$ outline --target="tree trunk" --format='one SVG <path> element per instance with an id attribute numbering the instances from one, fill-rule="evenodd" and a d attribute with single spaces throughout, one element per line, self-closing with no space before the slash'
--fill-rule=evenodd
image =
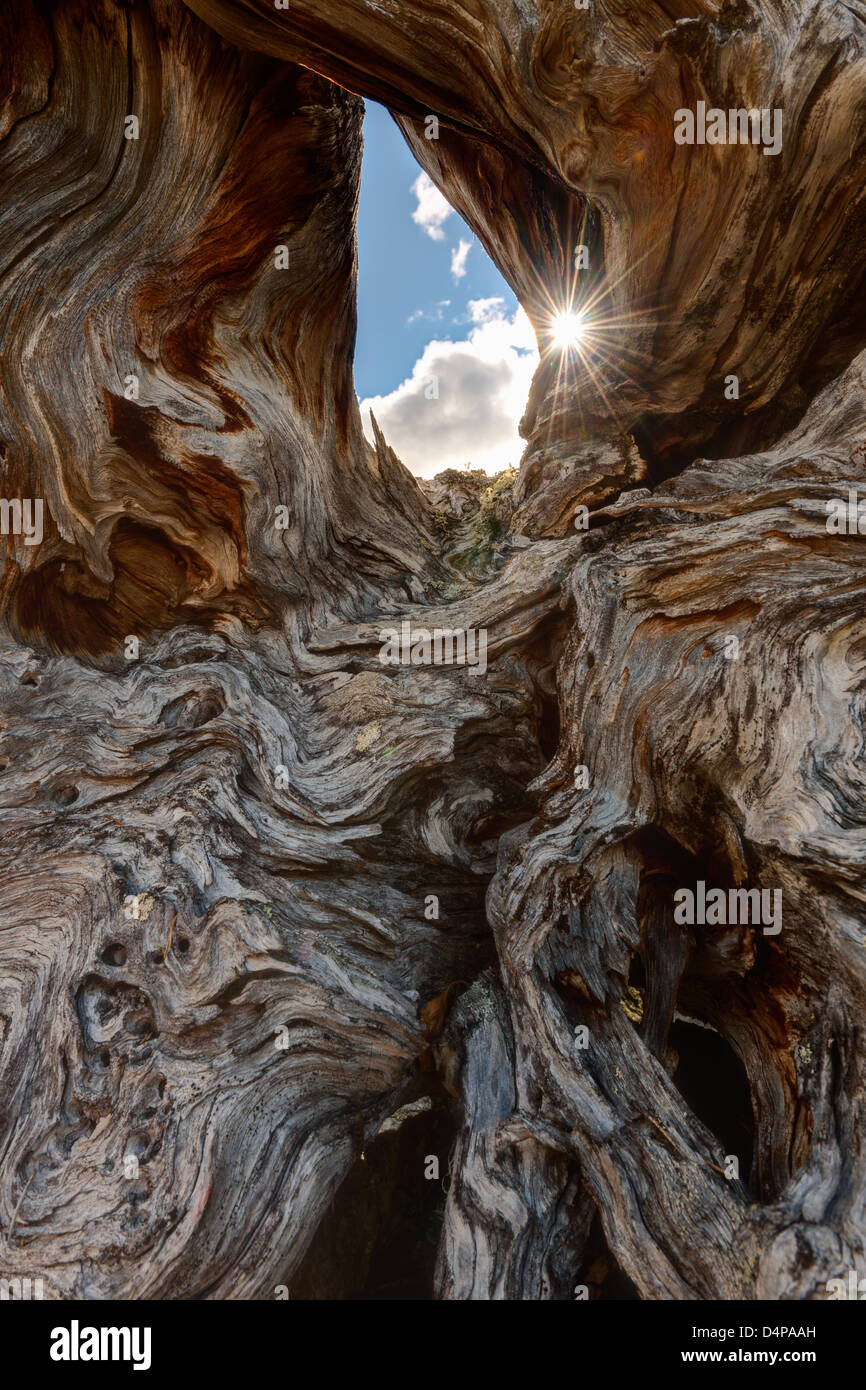
<path id="1" fill-rule="evenodd" d="M 827 0 L 598 0 L 585 12 L 565 0 L 295 0 L 283 11 L 263 0 L 14 1 L 0 12 L 0 452 L 3 498 L 44 502 L 42 543 L 9 527 L 2 593 L 0 976 L 0 1275 L 44 1277 L 50 1297 L 197 1298 L 420 1296 L 447 1298 L 811 1299 L 863 1265 L 866 902 L 864 553 L 859 529 L 833 526 L 827 505 L 866 485 L 864 229 L 866 9 Z M 388 103 L 420 163 L 472 226 L 533 319 L 543 352 L 523 423 L 527 447 L 516 483 L 484 492 L 473 475 L 419 487 L 380 433 L 366 443 L 352 381 L 362 95 Z M 676 113 L 699 104 L 781 113 L 782 146 L 675 143 Z M 383 661 L 384 643 L 408 629 L 486 634 L 486 665 Z M 584 352 L 563 359 L 548 349 L 549 318 L 565 306 L 586 313 Z M 684 911 L 685 892 L 725 902 L 725 919 Z"/>

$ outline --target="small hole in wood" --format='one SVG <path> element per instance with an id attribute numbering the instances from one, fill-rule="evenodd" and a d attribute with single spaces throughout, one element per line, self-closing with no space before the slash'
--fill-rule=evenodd
<path id="1" fill-rule="evenodd" d="M 103 951 L 100 959 L 105 963 L 111 966 L 122 966 L 126 963 L 127 957 L 126 947 L 121 943 L 117 942 L 112 942 L 107 945 Z"/>
<path id="2" fill-rule="evenodd" d="M 54 789 L 51 794 L 51 798 L 54 803 L 61 806 L 68 806 L 74 803 L 79 797 L 79 792 L 77 788 L 70 784 L 65 784 Z"/>

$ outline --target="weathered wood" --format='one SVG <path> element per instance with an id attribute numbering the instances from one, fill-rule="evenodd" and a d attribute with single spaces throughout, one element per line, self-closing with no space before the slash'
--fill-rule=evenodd
<path id="1" fill-rule="evenodd" d="M 568 0 L 473 0 L 332 0 L 325 18 L 317 0 L 296 0 L 284 11 L 263 0 L 192 0 L 194 10 L 234 41 L 304 64 L 391 106 L 418 160 L 472 227 L 521 300 L 546 346 L 551 315 L 569 304 L 588 307 L 587 360 L 564 365 L 558 354 L 543 353 L 524 421 L 528 442 L 521 478 L 528 495 L 523 528 L 530 534 L 563 534 L 570 518 L 562 515 L 562 467 L 571 473 L 573 502 L 595 504 L 602 479 L 608 495 L 636 479 L 626 435 L 637 429 L 646 458 L 663 472 L 682 466 L 711 443 L 713 454 L 746 452 L 771 441 L 863 343 L 865 294 L 861 248 L 866 230 L 866 22 L 858 6 L 817 0 L 651 0 L 638 4 L 599 0 L 580 11 Z M 705 106 L 781 113 L 781 150 L 766 156 L 761 145 L 679 145 L 673 142 L 677 111 Z M 574 252 L 581 243 L 589 247 L 589 267 L 579 270 Z M 724 396 L 728 376 L 739 377 L 739 399 Z M 439 120 L 438 138 L 430 139 L 426 117 Z"/>
<path id="2" fill-rule="evenodd" d="M 450 1299 L 569 1298 L 582 1282 L 597 1220 L 618 1267 L 645 1298 L 824 1298 L 827 1280 L 863 1266 L 864 748 L 863 536 L 829 530 L 826 504 L 866 485 L 866 358 L 861 306 L 866 23 L 856 7 L 815 3 L 514 4 L 501 0 L 296 0 L 284 11 L 257 0 L 40 5 L 18 0 L 0 11 L 0 434 L 3 497 L 45 499 L 45 538 L 7 537 L 0 639 L 0 1275 L 45 1277 L 48 1296 L 242 1298 L 357 1294 L 335 1264 L 345 1230 L 366 1270 L 404 1217 L 384 1189 L 430 1191 L 418 1155 L 454 1126 L 442 1088 L 462 1107 L 444 1210 L 435 1295 Z M 418 486 L 379 431 L 366 443 L 352 384 L 361 104 L 354 92 L 388 102 L 418 158 L 488 247 L 540 330 L 572 293 L 594 295 L 595 337 L 563 378 L 546 351 L 525 417 L 527 448 L 519 475 L 488 496 L 470 474 Z M 699 101 L 783 110 L 783 149 L 676 145 L 674 113 Z M 782 891 L 782 927 L 678 923 L 673 895 L 696 886 Z M 484 634 L 485 666 L 383 662 L 384 632 L 409 626 Z M 730 1148 L 741 1075 L 751 1153 Z M 441 1033 L 420 1011 L 449 987 Z M 574 280 L 574 241 L 589 244 L 591 270 Z"/>

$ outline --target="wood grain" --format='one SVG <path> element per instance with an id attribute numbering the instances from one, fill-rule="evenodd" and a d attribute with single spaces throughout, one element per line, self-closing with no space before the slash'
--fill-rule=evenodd
<path id="1" fill-rule="evenodd" d="M 48 1297 L 238 1299 L 365 1294 L 341 1264 L 344 1232 L 364 1270 L 433 1198 L 418 1157 L 456 1124 L 429 1294 L 446 1300 L 567 1299 L 612 1271 L 643 1299 L 823 1299 L 828 1280 L 864 1266 L 864 542 L 827 529 L 827 503 L 866 486 L 866 335 L 862 310 L 865 28 L 852 9 L 822 0 L 672 0 L 638 6 L 600 0 L 585 14 L 563 0 L 296 0 L 280 12 L 262 0 L 12 2 L 0 12 L 0 469 L 3 497 L 45 500 L 42 544 L 7 535 L 0 608 L 0 1276 L 44 1277 Z M 418 486 L 378 428 L 365 440 L 352 379 L 362 95 L 388 103 L 421 165 L 467 219 L 544 337 L 547 315 L 574 291 L 574 240 L 591 246 L 591 271 L 575 285 L 605 330 L 566 371 L 545 351 L 523 422 L 527 446 L 519 475 L 489 497 L 469 474 Z M 675 145 L 674 112 L 702 100 L 784 112 L 784 149 Z M 783 891 L 783 927 L 677 924 L 673 894 L 697 884 Z M 410 626 L 485 631 L 488 668 L 382 663 L 382 630 Z M 433 1037 L 420 1015 L 447 990 Z M 502 543 L 478 541 L 492 515 Z"/>

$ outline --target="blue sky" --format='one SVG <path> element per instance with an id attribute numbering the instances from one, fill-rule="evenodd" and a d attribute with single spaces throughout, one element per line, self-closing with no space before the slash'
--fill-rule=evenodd
<path id="1" fill-rule="evenodd" d="M 518 463 L 523 445 L 516 428 L 537 358 L 534 335 L 514 296 L 470 230 L 420 170 L 393 119 L 383 107 L 366 102 L 364 159 L 358 225 L 359 259 L 358 337 L 355 361 L 355 381 L 366 429 L 370 404 L 390 444 L 413 472 L 429 477 L 447 467 L 465 467 L 468 461 L 490 473 Z"/>

